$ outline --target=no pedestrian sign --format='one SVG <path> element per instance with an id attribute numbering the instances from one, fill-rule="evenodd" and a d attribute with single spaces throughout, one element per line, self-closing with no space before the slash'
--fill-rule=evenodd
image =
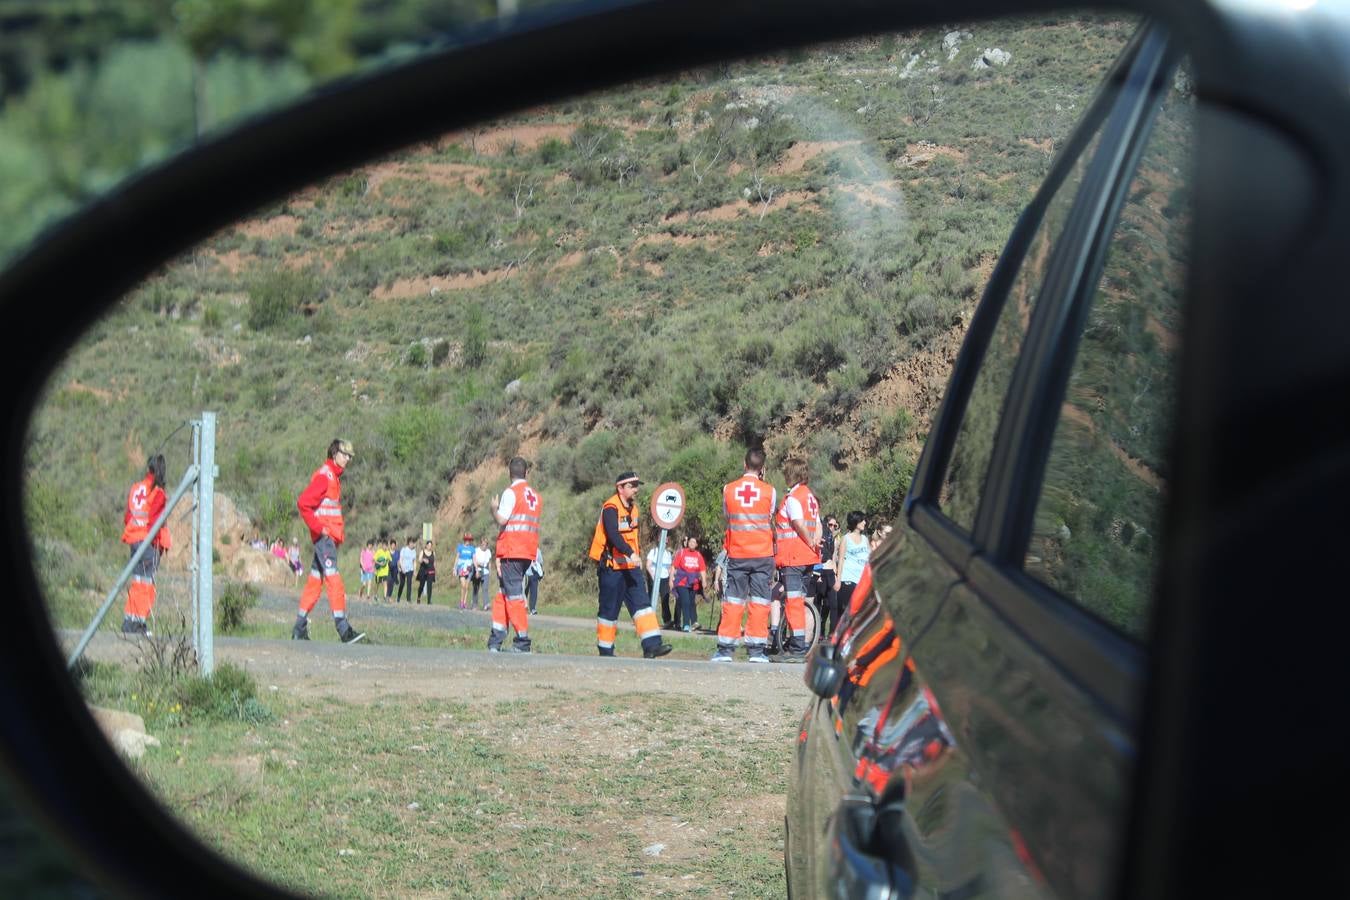
<path id="1" fill-rule="evenodd" d="M 651 505 L 652 517 L 657 527 L 668 530 L 673 529 L 678 526 L 682 519 L 685 506 L 685 497 L 683 489 L 678 483 L 670 482 L 659 486 L 653 494 Z"/>

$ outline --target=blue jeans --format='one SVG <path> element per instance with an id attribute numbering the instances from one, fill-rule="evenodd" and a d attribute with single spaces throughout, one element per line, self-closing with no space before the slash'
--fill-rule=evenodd
<path id="1" fill-rule="evenodd" d="M 676 626 L 692 627 L 697 621 L 697 615 L 695 595 L 693 587 L 676 587 L 678 598 L 678 604 Z"/>

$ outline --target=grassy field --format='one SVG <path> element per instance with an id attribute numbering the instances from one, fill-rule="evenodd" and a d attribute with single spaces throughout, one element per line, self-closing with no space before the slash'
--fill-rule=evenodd
<path id="1" fill-rule="evenodd" d="M 142 709 L 162 744 L 133 765 L 136 772 L 176 815 L 220 852 L 278 882 L 308 894 L 349 897 L 454 896 L 783 896 L 782 823 L 787 766 L 799 707 L 734 697 L 698 699 L 582 679 L 564 685 L 522 672 L 511 700 L 496 691 L 479 694 L 479 680 L 465 678 L 460 699 L 392 692 L 375 697 L 293 683 L 254 699 L 249 680 L 226 667 L 226 700 L 210 715 L 167 695 L 147 702 L 145 680 L 125 667 L 98 664 L 84 682 L 92 703 Z"/>

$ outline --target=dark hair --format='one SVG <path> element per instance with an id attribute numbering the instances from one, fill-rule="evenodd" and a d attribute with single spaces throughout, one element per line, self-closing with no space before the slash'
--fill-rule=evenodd
<path id="1" fill-rule="evenodd" d="M 163 487 L 166 483 L 166 466 L 164 454 L 154 454 L 147 459 L 147 472 L 154 475 L 155 486 Z"/>
<path id="2" fill-rule="evenodd" d="M 847 513 L 847 528 L 850 532 L 854 531 L 859 524 L 866 520 L 867 516 L 864 512 L 855 510 Z"/>
<path id="3" fill-rule="evenodd" d="M 509 475 L 513 478 L 524 478 L 529 468 L 529 464 L 523 457 L 517 456 L 511 459 L 508 464 Z"/>
<path id="4" fill-rule="evenodd" d="M 761 448 L 749 448 L 745 455 L 745 465 L 748 470 L 759 470 L 764 467 L 766 459 L 765 451 Z"/>

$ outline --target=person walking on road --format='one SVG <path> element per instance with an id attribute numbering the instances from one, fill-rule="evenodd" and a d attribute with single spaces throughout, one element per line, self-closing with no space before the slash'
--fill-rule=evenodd
<path id="1" fill-rule="evenodd" d="M 459 581 L 461 592 L 460 596 L 459 609 L 463 610 L 467 608 L 470 583 L 473 579 L 473 560 L 475 548 L 472 535 L 466 532 L 462 536 L 461 542 L 456 546 L 455 574 Z"/>
<path id="2" fill-rule="evenodd" d="M 538 587 L 544 573 L 542 555 L 542 547 L 536 551 L 535 559 L 527 570 L 526 593 L 527 597 L 529 614 L 533 615 L 537 613 L 538 593 Z"/>
<path id="3" fill-rule="evenodd" d="M 395 602 L 401 602 L 406 590 L 408 602 L 415 602 L 415 597 L 413 591 L 413 576 L 416 565 L 417 554 L 414 537 L 409 536 L 404 547 L 398 551 L 398 584 Z"/>
<path id="4" fill-rule="evenodd" d="M 637 488 L 643 483 L 633 471 L 624 471 L 615 481 L 615 494 L 604 502 L 594 532 L 588 557 L 597 563 L 598 586 L 597 647 L 600 656 L 614 657 L 618 615 L 621 607 L 626 605 L 642 645 L 644 658 L 652 659 L 667 655 L 673 647 L 661 639 L 660 625 L 643 589 L 642 560 L 639 542 L 639 509 L 636 499 Z"/>
<path id="5" fill-rule="evenodd" d="M 381 539 L 374 554 L 374 574 L 375 582 L 372 594 L 372 599 L 379 599 L 379 594 L 383 592 L 387 600 L 389 596 L 390 573 L 393 567 L 393 554 L 389 546 L 389 542 Z"/>
<path id="6" fill-rule="evenodd" d="M 525 595 L 526 571 L 534 564 L 539 546 L 540 524 L 543 511 L 543 500 L 527 482 L 528 464 L 524 458 L 516 456 L 509 461 L 508 468 L 511 483 L 502 494 L 494 510 L 494 519 L 500 528 L 495 550 L 498 562 L 498 591 L 493 600 L 491 631 L 488 640 L 488 652 L 499 652 L 510 627 L 517 631 L 512 646 L 514 652 L 527 653 L 531 651 L 531 642 L 528 632 L 528 612 Z"/>
<path id="7" fill-rule="evenodd" d="M 770 618 L 770 584 L 774 568 L 774 539 L 773 516 L 777 506 L 776 490 L 762 479 L 766 456 L 762 449 L 752 448 L 745 454 L 745 472 L 741 477 L 725 485 L 723 491 L 723 512 L 727 522 L 724 544 L 728 556 L 725 593 L 723 597 L 717 649 L 711 658 L 712 662 L 732 662 L 738 640 L 742 640 L 742 622 L 745 618 L 744 641 L 749 663 L 766 663 Z"/>
<path id="8" fill-rule="evenodd" d="M 677 627 L 671 615 L 670 602 L 671 586 L 670 575 L 673 556 L 669 547 L 661 553 L 661 559 L 657 559 L 658 547 L 651 547 L 646 556 L 646 569 L 648 576 L 648 596 L 651 597 L 651 584 L 656 584 L 661 606 L 661 621 L 663 630 Z"/>
<path id="9" fill-rule="evenodd" d="M 821 632 L 822 636 L 829 636 L 839 620 L 837 571 L 835 563 L 836 540 L 839 535 L 839 521 L 835 515 L 825 516 L 825 529 L 822 539 L 821 551 L 822 565 L 819 575 L 817 600 L 821 613 L 822 627 Z"/>
<path id="10" fill-rule="evenodd" d="M 340 499 L 340 478 L 354 457 L 352 443 L 342 439 L 335 439 L 329 445 L 327 459 L 314 473 L 308 485 L 297 498 L 297 507 L 302 519 L 309 530 L 314 547 L 314 555 L 309 577 L 301 593 L 297 618 L 292 630 L 292 639 L 309 640 L 308 617 L 326 586 L 337 632 L 344 643 L 354 643 L 364 638 L 365 634 L 354 629 L 346 617 L 345 588 L 337 567 L 338 549 L 346 536 Z"/>
<path id="11" fill-rule="evenodd" d="M 792 485 L 776 515 L 775 562 L 785 589 L 785 613 L 790 634 L 776 660 L 782 662 L 800 662 L 804 660 L 807 648 L 806 639 L 805 588 L 813 567 L 819 563 L 822 536 L 818 501 L 809 487 L 809 467 L 803 459 L 793 457 L 784 462 L 784 475 Z"/>
<path id="12" fill-rule="evenodd" d="M 490 589 L 489 575 L 492 558 L 492 552 L 488 547 L 487 537 L 483 537 L 473 556 L 473 608 L 477 608 L 480 586 L 483 592 L 482 611 L 488 611 L 490 603 L 489 593 Z"/>
<path id="13" fill-rule="evenodd" d="M 865 532 L 868 523 L 865 514 L 860 511 L 853 511 L 847 514 L 846 523 L 849 530 L 837 542 L 835 560 L 840 582 L 836 611 L 837 616 L 847 614 L 850 608 L 853 594 L 867 564 L 870 558 L 871 543 Z"/>
<path id="14" fill-rule="evenodd" d="M 683 548 L 674 556 L 674 583 L 677 596 L 677 627 L 686 632 L 693 632 L 697 626 L 697 610 L 694 593 L 701 587 L 707 564 L 698 549 L 698 540 L 693 536 L 686 538 Z"/>
<path id="15" fill-rule="evenodd" d="M 427 540 L 419 556 L 416 576 L 418 584 L 417 598 L 419 601 L 425 591 L 427 606 L 432 604 L 432 594 L 436 578 L 434 546 L 433 541 Z"/>
<path id="16" fill-rule="evenodd" d="M 124 527 L 121 537 L 122 543 L 130 545 L 131 557 L 135 555 L 148 535 L 150 529 L 163 512 L 166 505 L 165 491 L 166 465 L 163 454 L 155 454 L 147 459 L 146 474 L 129 488 L 124 515 Z M 155 577 L 161 554 L 167 554 L 172 543 L 167 523 L 161 527 L 133 570 L 124 607 L 123 633 L 151 636 L 147 623 L 156 599 Z"/>
<path id="17" fill-rule="evenodd" d="M 375 559 L 375 543 L 373 539 L 368 540 L 359 557 L 359 562 L 361 571 L 358 597 L 364 597 L 369 598 L 376 570 Z"/>

